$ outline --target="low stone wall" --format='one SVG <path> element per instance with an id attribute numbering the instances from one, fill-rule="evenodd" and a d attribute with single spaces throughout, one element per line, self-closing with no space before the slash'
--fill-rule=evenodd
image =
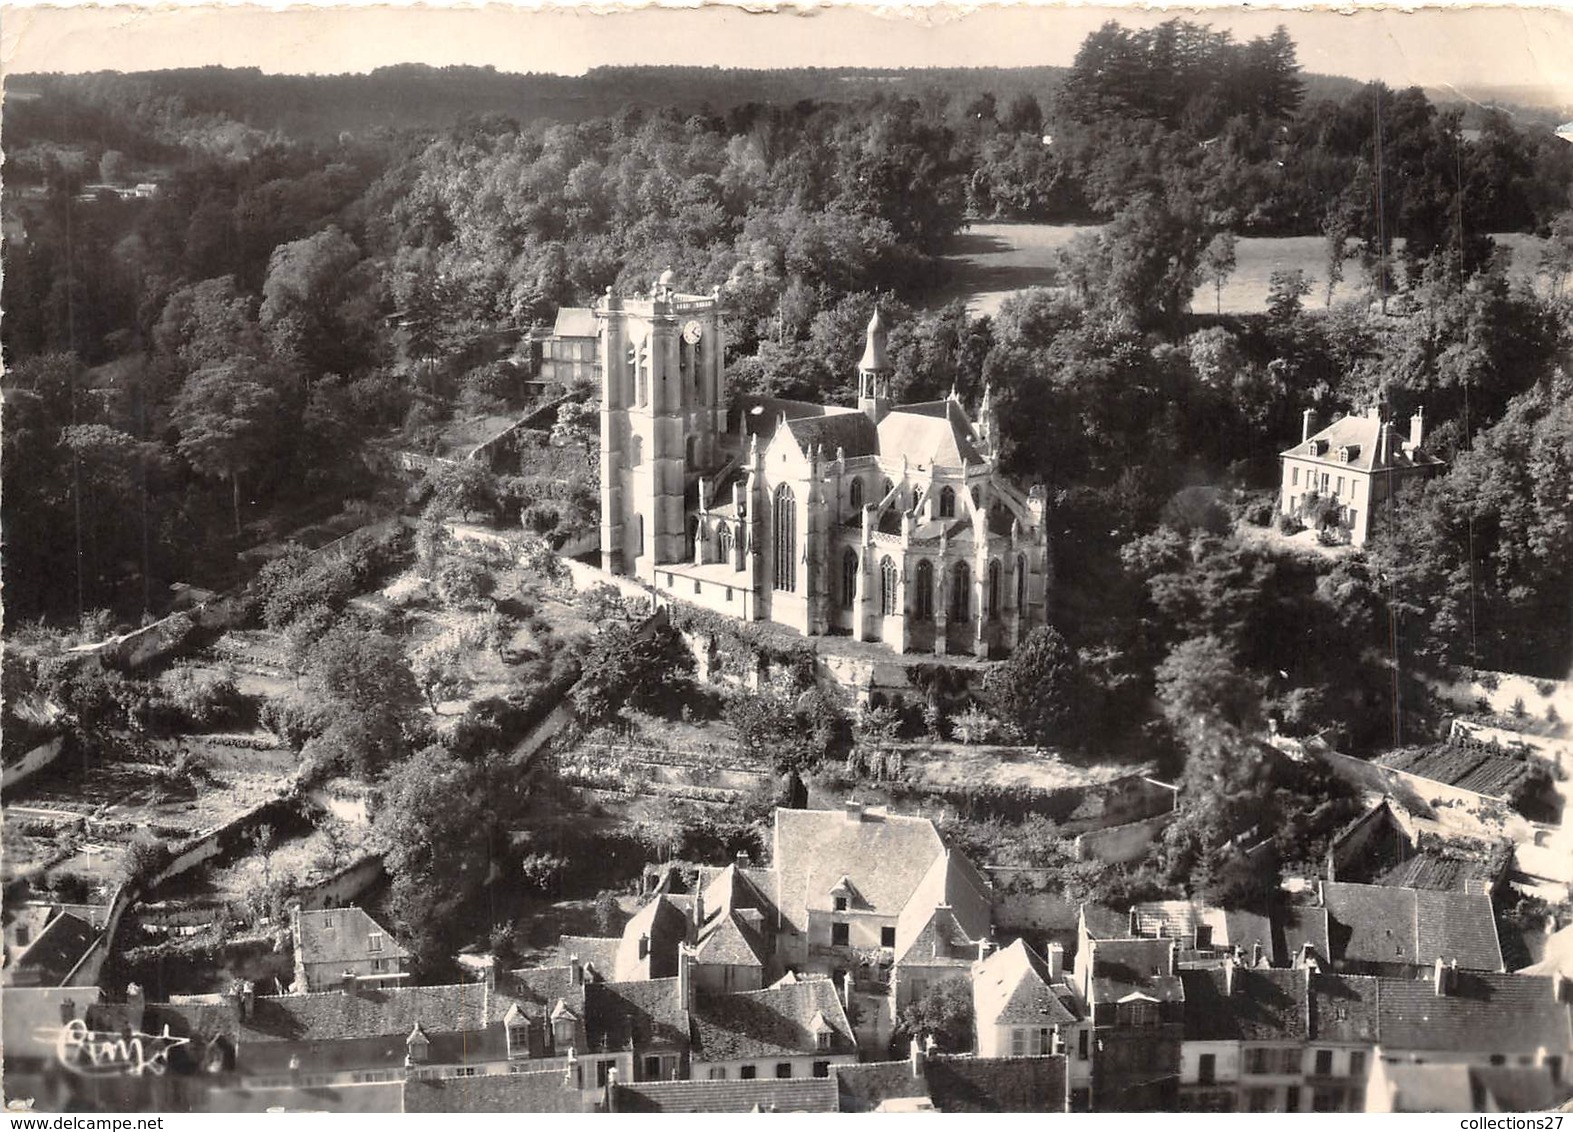
<path id="1" fill-rule="evenodd" d="M 53 764 L 60 757 L 65 745 L 65 736 L 57 736 L 47 742 L 31 749 L 18 761 L 4 767 L 0 780 L 0 790 L 9 790 L 30 778 L 35 774 Z"/>
<path id="2" fill-rule="evenodd" d="M 1074 841 L 1077 860 L 1095 859 L 1110 864 L 1125 863 L 1142 859 L 1161 833 L 1174 819 L 1174 812 L 1169 812 L 1133 822 L 1079 834 Z"/>

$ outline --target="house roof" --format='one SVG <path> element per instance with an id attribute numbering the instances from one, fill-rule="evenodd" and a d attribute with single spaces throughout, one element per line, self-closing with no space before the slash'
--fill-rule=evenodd
<path id="1" fill-rule="evenodd" d="M 1175 943 L 1171 940 L 1095 940 L 1092 944 L 1092 966 L 1088 1000 L 1093 1004 L 1118 1002 L 1136 992 L 1160 1002 L 1184 1001 L 1184 990 L 1180 979 L 1173 974 L 1172 960 Z"/>
<path id="2" fill-rule="evenodd" d="M 206 1081 L 200 1081 L 205 1111 L 216 1113 L 397 1113 L 402 1111 L 407 1088 L 402 1081 L 340 1085 L 257 1089 L 213 1087 Z"/>
<path id="3" fill-rule="evenodd" d="M 557 951 L 565 959 L 577 958 L 583 963 L 590 966 L 605 979 L 616 978 L 617 955 L 622 943 L 622 937 L 582 937 L 565 935 L 559 937 Z"/>
<path id="4" fill-rule="evenodd" d="M 692 1080 L 620 1084 L 614 1087 L 614 1108 L 617 1113 L 655 1112 L 702 1113 L 792 1112 L 837 1112 L 837 1084 L 833 1078 L 782 1078 L 762 1078 L 751 1080 Z"/>
<path id="5" fill-rule="evenodd" d="M 589 1049 L 599 1051 L 619 1050 L 657 1045 L 680 1045 L 689 1042 L 690 1023 L 688 1013 L 678 993 L 678 981 L 675 977 L 646 980 L 587 984 L 585 1000 L 586 1024 Z"/>
<path id="6" fill-rule="evenodd" d="M 1189 941 L 1197 938 L 1201 928 L 1210 929 L 1212 950 L 1239 947 L 1249 960 L 1254 945 L 1260 944 L 1264 962 L 1270 963 L 1275 956 L 1271 923 L 1268 917 L 1242 909 L 1225 909 L 1199 902 L 1183 900 L 1142 902 L 1133 905 L 1130 914 L 1137 935 L 1152 938 L 1172 938 Z"/>
<path id="7" fill-rule="evenodd" d="M 1573 1050 L 1573 1008 L 1553 997 L 1552 978 L 1514 974 L 1490 974 L 1457 970 L 1446 994 L 1437 995 L 1433 980 L 1380 979 L 1377 998 L 1381 1043 L 1389 1050 L 1513 1053 L 1532 1054 L 1541 1047 L 1554 1051 Z"/>
<path id="8" fill-rule="evenodd" d="M 594 311 L 588 308 L 570 307 L 563 307 L 558 310 L 553 329 L 554 336 L 561 337 L 593 338 L 599 336 L 599 329 Z"/>
<path id="9" fill-rule="evenodd" d="M 1107 940 L 1132 938 L 1128 913 L 1123 913 L 1105 905 L 1090 902 L 1081 904 L 1079 910 L 1079 928 L 1084 928 L 1089 939 Z"/>
<path id="10" fill-rule="evenodd" d="M 307 964 L 324 963 L 343 963 L 378 958 L 407 958 L 411 953 L 370 916 L 358 907 L 350 906 L 332 909 L 298 911 L 298 935 L 301 960 Z M 381 936 L 381 949 L 373 951 L 369 945 L 373 933 Z"/>
<path id="11" fill-rule="evenodd" d="M 69 912 L 61 912 L 50 921 L 16 961 L 8 973 L 10 980 L 18 985 L 59 986 L 70 976 L 92 945 L 98 933 L 87 921 Z"/>
<path id="12" fill-rule="evenodd" d="M 975 965 L 972 979 L 975 1015 L 980 1026 L 1017 1024 L 1048 1025 L 1072 1024 L 1081 1018 L 1073 991 L 1065 982 L 1050 984 L 1046 967 L 1023 940 L 1019 939 L 1011 945 L 986 957 Z"/>
<path id="13" fill-rule="evenodd" d="M 925 818 L 899 816 L 865 808 L 860 817 L 850 817 L 842 811 L 776 809 L 774 862 L 777 882 L 776 900 L 784 919 L 800 932 L 807 929 L 807 910 L 833 911 L 831 889 L 843 876 L 850 877 L 874 913 L 897 917 L 944 848 L 933 823 Z"/>
<path id="14" fill-rule="evenodd" d="M 761 990 L 700 999 L 693 1010 L 694 1060 L 707 1062 L 806 1055 L 815 1053 L 856 1054 L 856 1042 L 834 984 L 829 979 L 806 979 L 793 984 Z M 828 1051 L 819 1048 L 815 1031 L 818 1018 L 831 1032 Z"/>
<path id="15" fill-rule="evenodd" d="M 878 451 L 887 456 L 906 455 L 919 467 L 944 466 L 958 468 L 964 463 L 978 465 L 984 463 L 975 429 L 959 401 L 947 400 L 896 407 L 878 422 Z"/>
<path id="16" fill-rule="evenodd" d="M 694 955 L 695 962 L 703 964 L 763 967 L 765 962 L 765 949 L 758 935 L 734 913 L 727 912 L 712 919 L 697 943 Z"/>
<path id="17" fill-rule="evenodd" d="M 976 942 L 987 937 L 990 932 L 992 889 L 962 853 L 945 847 L 934 860 L 908 899 L 897 920 L 894 952 L 897 964 L 935 958 L 954 957 L 972 960 L 976 958 Z M 970 949 L 971 954 L 955 955 L 957 948 Z"/>
<path id="18" fill-rule="evenodd" d="M 670 894 L 660 894 L 638 911 L 625 926 L 617 952 L 615 970 L 602 972 L 613 980 L 626 981 L 647 978 L 665 978 L 675 976 L 677 969 L 677 946 L 686 941 L 691 922 L 689 913 Z M 642 959 L 639 954 L 640 937 L 648 937 L 647 953 Z"/>
<path id="19" fill-rule="evenodd" d="M 891 1100 L 929 1097 L 940 1112 L 1017 1113 L 1064 1111 L 1066 1104 L 1066 1064 L 1063 1056 L 984 1059 L 931 1055 L 924 1058 L 917 1073 L 909 1061 L 834 1066 L 842 1112 L 872 1112 Z"/>
<path id="20" fill-rule="evenodd" d="M 879 451 L 879 436 L 872 420 L 865 413 L 852 409 L 816 417 L 805 417 L 787 420 L 787 429 L 806 455 L 813 445 L 821 445 L 826 459 L 834 459 L 839 448 L 846 457 L 871 455 Z"/>
<path id="21" fill-rule="evenodd" d="M 1423 449 L 1407 449 L 1408 432 L 1389 422 L 1385 424 L 1373 414 L 1345 416 L 1304 441 L 1282 452 L 1282 456 L 1313 460 L 1335 467 L 1342 467 L 1365 472 L 1390 469 L 1401 470 L 1410 468 L 1439 465 L 1443 462 Z M 1378 459 L 1379 440 L 1384 427 L 1388 429 L 1387 459 Z M 1347 464 L 1339 459 L 1340 451 L 1347 448 L 1351 454 Z M 1312 444 L 1317 445 L 1320 454 L 1314 455 L 1309 449 Z"/>
<path id="22" fill-rule="evenodd" d="M 1330 932 L 1328 910 L 1320 906 L 1291 905 L 1276 910 L 1273 917 L 1273 950 L 1276 962 L 1287 964 L 1294 962 L 1307 944 L 1319 962 L 1325 965 L 1331 962 Z"/>
<path id="23" fill-rule="evenodd" d="M 1310 1036 L 1312 1040 L 1335 1043 L 1374 1045 L 1379 1041 L 1378 982 L 1376 977 L 1315 973 L 1310 977 Z"/>
<path id="24" fill-rule="evenodd" d="M 1429 965 L 1438 957 L 1470 970 L 1502 971 L 1504 967 L 1490 897 L 1483 894 L 1398 888 L 1341 882 L 1324 882 L 1322 895 L 1329 915 L 1331 955 L 1334 962 Z"/>
<path id="25" fill-rule="evenodd" d="M 1186 1040 L 1200 1041 L 1298 1041 L 1307 1038 L 1309 1026 L 1309 982 L 1306 970 L 1251 968 L 1241 966 L 1233 969 L 1231 993 L 1229 973 L 1222 969 L 1188 970 L 1179 974 L 1184 986 Z"/>
<path id="26" fill-rule="evenodd" d="M 1550 1110 L 1573 1095 L 1573 1086 L 1556 1082 L 1548 1066 L 1472 1066 L 1465 1064 L 1420 1064 L 1384 1063 L 1380 1069 L 1390 1091 L 1387 1100 L 1393 1112 L 1529 1112 Z"/>
<path id="27" fill-rule="evenodd" d="M 580 1091 L 568 1082 L 568 1075 L 562 1068 L 540 1072 L 490 1075 L 465 1078 L 408 1080 L 403 1085 L 403 1112 L 410 1113 L 579 1113 L 593 1110 Z"/>

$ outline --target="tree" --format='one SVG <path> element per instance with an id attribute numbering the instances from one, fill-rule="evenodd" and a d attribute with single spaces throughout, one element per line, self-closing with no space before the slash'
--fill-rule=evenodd
<path id="1" fill-rule="evenodd" d="M 1303 298 L 1310 293 L 1313 287 L 1313 280 L 1300 268 L 1277 270 L 1271 273 L 1269 281 L 1268 312 L 1272 319 L 1280 324 L 1289 322 L 1301 313 Z"/>
<path id="2" fill-rule="evenodd" d="M 664 622 L 642 632 L 626 624 L 615 622 L 604 626 L 592 642 L 581 663 L 581 677 L 572 694 L 579 717 L 592 724 L 612 719 L 627 706 L 647 710 L 672 708 L 694 668 L 693 659 L 677 632 Z"/>
<path id="3" fill-rule="evenodd" d="M 241 474 L 258 468 L 274 437 L 278 404 L 277 394 L 260 381 L 244 361 L 211 365 L 188 378 L 173 406 L 173 420 L 180 432 L 177 449 L 200 474 L 230 481 L 235 539 L 238 546 L 241 536 L 239 509 Z"/>
<path id="4" fill-rule="evenodd" d="M 1221 291 L 1224 284 L 1237 268 L 1237 240 L 1232 232 L 1225 231 L 1215 234 L 1203 252 L 1202 264 L 1205 277 L 1214 284 L 1216 313 L 1221 314 Z"/>
<path id="5" fill-rule="evenodd" d="M 1078 742 L 1082 702 L 1086 688 L 1075 652 L 1052 626 L 1039 626 L 1005 662 L 991 667 L 984 680 L 983 697 L 1001 719 L 1015 726 L 1028 741 L 1048 745 Z"/>
<path id="6" fill-rule="evenodd" d="M 920 1041 L 931 1038 L 940 1050 L 951 1053 L 970 1053 L 974 1047 L 975 1017 L 971 983 L 967 978 L 953 977 L 934 983 L 917 999 L 901 1010 L 898 1031 Z"/>
<path id="7" fill-rule="evenodd" d="M 342 624 L 325 634 L 309 651 L 307 673 L 322 691 L 362 715 L 375 716 L 401 725 L 418 710 L 422 696 L 400 644 L 384 634 Z"/>

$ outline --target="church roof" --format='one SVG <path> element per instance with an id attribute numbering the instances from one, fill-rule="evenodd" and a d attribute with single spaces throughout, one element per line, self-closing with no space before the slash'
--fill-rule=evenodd
<path id="1" fill-rule="evenodd" d="M 959 402 L 949 400 L 896 407 L 880 421 L 878 427 L 878 451 L 885 456 L 905 455 L 917 466 L 941 466 L 958 467 L 964 463 L 977 464 L 984 462 L 973 426 Z"/>
<path id="2" fill-rule="evenodd" d="M 877 306 L 866 328 L 866 341 L 865 350 L 859 364 L 859 369 L 867 371 L 883 371 L 891 369 L 886 352 L 887 331 Z"/>
<path id="3" fill-rule="evenodd" d="M 822 447 L 825 458 L 834 459 L 839 448 L 847 457 L 871 455 L 879 450 L 879 437 L 873 422 L 866 414 L 855 410 L 837 414 L 788 420 L 786 427 L 805 453 L 816 443 Z"/>

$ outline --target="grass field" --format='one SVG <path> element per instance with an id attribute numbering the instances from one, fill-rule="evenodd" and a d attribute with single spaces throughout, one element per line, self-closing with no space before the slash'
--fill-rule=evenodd
<path id="1" fill-rule="evenodd" d="M 951 284 L 940 296 L 940 303 L 962 298 L 974 315 L 994 315 L 1007 294 L 1030 287 L 1054 285 L 1058 253 L 1078 234 L 1097 230 L 1095 226 L 997 223 L 973 223 L 957 237 L 947 258 L 953 272 Z M 1313 281 L 1313 291 L 1304 302 L 1313 310 L 1325 305 L 1327 272 L 1322 238 L 1314 236 L 1295 237 L 1242 237 L 1237 243 L 1237 268 L 1217 295 L 1211 283 L 1203 283 L 1195 293 L 1191 308 L 1198 313 L 1256 313 L 1266 309 L 1270 277 L 1274 271 L 1301 268 Z M 1543 241 L 1534 236 L 1513 233 L 1494 236 L 1498 246 L 1513 252 L 1510 274 L 1517 278 L 1532 278 Z M 1335 302 L 1357 297 L 1366 283 L 1358 262 L 1345 262 L 1344 278 L 1332 294 Z"/>

